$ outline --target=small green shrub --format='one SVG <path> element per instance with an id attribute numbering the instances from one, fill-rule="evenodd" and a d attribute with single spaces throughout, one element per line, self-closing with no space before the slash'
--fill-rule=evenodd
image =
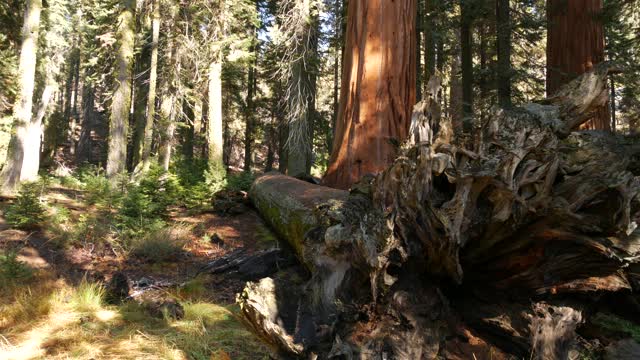
<path id="1" fill-rule="evenodd" d="M 154 210 L 158 216 L 166 216 L 167 207 L 182 202 L 183 188 L 177 176 L 170 173 L 165 172 L 163 168 L 155 163 L 148 171 L 137 187 L 138 190 L 149 197 L 156 206 Z"/>
<path id="2" fill-rule="evenodd" d="M 150 262 L 163 262 L 176 259 L 182 252 L 187 241 L 188 228 L 179 226 L 174 228 L 168 228 L 166 227 L 152 231 L 143 237 L 135 238 L 131 241 L 130 247 L 132 255 Z"/>
<path id="3" fill-rule="evenodd" d="M 170 168 L 170 172 L 176 175 L 179 180 L 181 185 L 185 187 L 190 187 L 205 182 L 205 174 L 208 167 L 207 158 L 198 158 L 188 159 L 182 156 L 176 156 L 172 161 Z"/>
<path id="4" fill-rule="evenodd" d="M 49 209 L 49 215 L 46 223 L 46 227 L 49 233 L 50 241 L 53 245 L 60 248 L 64 248 L 69 239 L 69 234 L 73 229 L 75 224 L 72 224 L 70 211 L 66 208 L 61 206 L 51 206 Z"/>
<path id="5" fill-rule="evenodd" d="M 165 221 L 169 216 L 169 207 L 183 202 L 183 189 L 174 175 L 168 174 L 158 166 L 153 166 L 138 184 L 129 184 L 125 190 L 125 193 L 117 206 L 116 225 L 123 238 L 139 238 L 150 232 L 157 230 L 165 225 Z"/>
<path id="6" fill-rule="evenodd" d="M 79 190 L 84 188 L 84 184 L 77 178 L 73 176 L 65 176 L 59 179 L 61 185 L 65 187 L 70 189 Z"/>
<path id="7" fill-rule="evenodd" d="M 256 177 L 254 173 L 246 171 L 235 175 L 228 176 L 227 181 L 227 189 L 234 191 L 248 191 L 253 183 Z"/>
<path id="8" fill-rule="evenodd" d="M 94 174 L 96 175 L 85 175 L 82 180 L 84 184 L 85 196 L 85 201 L 90 205 L 103 203 L 101 204 L 111 203 L 112 197 L 112 192 L 111 185 L 108 179 L 103 175 L 99 173 Z"/>
<path id="9" fill-rule="evenodd" d="M 16 250 L 10 250 L 4 253 L 0 253 L 0 282 L 7 284 L 8 283 L 14 283 L 27 281 L 33 277 L 33 269 L 26 264 L 17 259 L 18 251 Z"/>
<path id="10" fill-rule="evenodd" d="M 8 208 L 5 215 L 6 220 L 9 225 L 15 228 L 27 230 L 33 229 L 42 224 L 42 223 L 46 218 L 46 210 L 40 199 L 41 186 L 36 183 L 24 183 L 21 187 L 15 202 L 11 205 Z"/>
<path id="11" fill-rule="evenodd" d="M 223 189 L 227 186 L 227 173 L 225 168 L 223 164 L 217 163 L 213 163 L 205 173 L 205 182 L 209 191 L 211 195 Z"/>

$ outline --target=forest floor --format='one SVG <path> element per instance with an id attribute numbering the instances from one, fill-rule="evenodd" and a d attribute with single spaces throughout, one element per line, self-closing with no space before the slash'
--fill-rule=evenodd
<path id="1" fill-rule="evenodd" d="M 140 359 L 253 359 L 268 358 L 268 349 L 240 323 L 234 297 L 245 286 L 243 281 L 220 275 L 197 275 L 199 269 L 209 262 L 241 247 L 249 252 L 277 246 L 275 237 L 252 209 L 247 208 L 241 213 L 229 217 L 207 212 L 193 214 L 181 208 L 174 208 L 167 223 L 170 228 L 187 229 L 186 241 L 181 252 L 167 261 L 151 262 L 129 256 L 118 248 L 87 243 L 61 248 L 53 235 L 44 230 L 29 232 L 11 229 L 0 215 L 0 257 L 4 256 L 5 267 L 13 261 L 5 254 L 18 252 L 11 270 L 17 279 L 25 273 L 24 280 L 0 284 L 0 359 Z M 108 305 L 104 300 L 104 285 L 118 272 L 124 273 L 130 284 L 150 283 L 155 292 L 179 302 L 184 308 L 184 317 L 158 316 L 136 301 L 127 301 L 118 305 Z M 47 203 L 66 208 L 75 219 L 96 210 L 84 202 L 82 191 L 52 187 L 45 196 Z M 1 212 L 10 201 L 5 199 L 0 205 Z"/>

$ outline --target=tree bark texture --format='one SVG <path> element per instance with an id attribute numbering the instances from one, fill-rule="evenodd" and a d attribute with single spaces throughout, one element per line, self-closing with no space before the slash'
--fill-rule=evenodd
<path id="1" fill-rule="evenodd" d="M 153 132 L 155 121 L 156 94 L 157 82 L 158 54 L 159 39 L 161 23 L 160 6 L 160 1 L 156 0 L 153 4 L 152 35 L 152 47 L 150 71 L 149 82 L 149 88 L 147 102 L 147 111 L 144 132 L 144 137 L 141 161 L 142 161 L 144 167 L 148 169 L 151 154 L 151 150 L 153 139 Z"/>
<path id="2" fill-rule="evenodd" d="M 474 106 L 473 85 L 474 81 L 473 77 L 473 45 L 472 26 L 474 17 L 471 5 L 471 0 L 462 0 L 461 5 L 460 27 L 461 51 L 461 70 L 462 74 L 461 78 L 462 94 L 462 112 L 463 116 L 462 120 L 463 130 L 465 134 L 471 134 L 474 126 L 474 115 L 473 110 Z"/>
<path id="3" fill-rule="evenodd" d="M 253 62 L 249 67 L 248 71 L 246 103 L 245 116 L 246 122 L 245 120 L 244 154 L 244 164 L 243 169 L 250 172 L 253 164 L 253 155 L 252 151 L 255 133 L 255 124 L 256 120 L 254 112 L 254 105 L 256 89 L 256 77 L 257 55 Z M 255 52 L 255 45 L 253 45 L 250 52 Z"/>
<path id="4" fill-rule="evenodd" d="M 604 61 L 604 26 L 600 18 L 603 7 L 603 0 L 549 0 L 547 4 L 548 24 L 547 47 L 547 93 L 550 97 L 563 85 L 592 68 L 597 64 Z M 593 119 L 585 123 L 584 128 L 590 129 L 611 130 L 609 108 L 606 104 L 595 113 Z"/>
<path id="5" fill-rule="evenodd" d="M 391 2 L 382 0 L 349 0 L 347 29 L 339 112 L 329 167 L 322 183 L 329 186 L 346 189 L 366 174 L 381 172 L 396 156 L 396 146 L 407 137 L 412 107 L 415 102 L 416 64 L 415 18 L 416 0 L 403 0 Z"/>
<path id="6" fill-rule="evenodd" d="M 209 73 L 209 95 L 208 116 L 207 133 L 208 155 L 209 167 L 216 165 L 224 169 L 223 158 L 223 150 L 224 146 L 223 131 L 222 106 L 222 82 L 221 78 L 222 68 L 222 64 L 218 62 L 214 62 L 210 64 Z"/>
<path id="7" fill-rule="evenodd" d="M 134 0 L 120 0 L 121 12 L 118 20 L 117 41 L 118 49 L 117 53 L 116 86 L 112 99 L 110 120 L 109 125 L 109 137 L 107 167 L 107 175 L 111 180 L 118 175 L 124 173 L 126 169 L 127 151 L 127 142 L 129 117 L 131 102 L 131 86 L 133 58 L 134 54 L 135 24 L 134 14 L 136 5 Z"/>
<path id="8" fill-rule="evenodd" d="M 510 0 L 496 0 L 497 37 L 498 77 L 498 102 L 501 107 L 508 108 L 511 106 L 511 78 L 512 74 L 511 59 L 511 34 L 512 30 L 511 25 L 511 19 Z"/>
<path id="9" fill-rule="evenodd" d="M 317 186 L 271 173 L 256 180 L 249 195 L 267 222 L 291 245 L 311 274 L 307 284 L 297 289 L 265 279 L 248 285 L 239 300 L 245 319 L 283 353 L 302 356 L 361 358 L 436 359 L 494 358 L 567 359 L 570 351 L 580 350 L 577 329 L 588 320 L 599 293 L 618 294 L 639 289 L 640 238 L 636 222 L 640 214 L 640 171 L 637 162 L 640 146 L 626 138 L 599 132 L 574 132 L 607 100 L 607 77 L 613 68 L 604 62 L 561 89 L 555 97 L 509 110 L 496 109 L 470 151 L 467 139 L 455 135 L 448 120 L 440 118 L 439 103 L 431 97 L 415 106 L 408 138 L 392 165 L 378 175 L 365 177 L 348 192 Z M 285 289 L 299 297 L 290 310 L 266 305 L 290 300 L 277 297 Z M 473 349 L 470 339 L 476 344 L 485 344 Z M 297 326 L 286 327 L 287 320 Z M 467 346 L 458 341 L 466 337 Z"/>
<path id="10" fill-rule="evenodd" d="M 22 179 L 22 170 L 24 162 L 26 148 L 29 144 L 29 137 L 34 135 L 31 122 L 32 118 L 33 96 L 35 83 L 36 59 L 39 33 L 40 17 L 42 5 L 42 0 L 29 0 L 26 5 L 22 34 L 22 43 L 21 47 L 18 72 L 20 88 L 13 111 L 13 123 L 12 134 L 7 154 L 7 160 L 0 174 L 1 188 L 2 193 L 13 193 Z"/>
<path id="11" fill-rule="evenodd" d="M 314 121 L 316 117 L 316 93 L 317 89 L 316 80 L 318 69 L 318 35 L 320 23 L 317 15 L 313 14 L 318 11 L 315 7 L 304 7 L 306 13 L 298 15 L 305 19 L 304 29 L 298 44 L 296 45 L 294 62 L 291 66 L 291 78 L 288 85 L 289 91 L 289 105 L 287 109 L 291 112 L 289 122 L 289 137 L 287 143 L 288 154 L 287 159 L 287 172 L 288 176 L 301 177 L 309 176 L 312 165 L 313 155 L 313 141 Z"/>

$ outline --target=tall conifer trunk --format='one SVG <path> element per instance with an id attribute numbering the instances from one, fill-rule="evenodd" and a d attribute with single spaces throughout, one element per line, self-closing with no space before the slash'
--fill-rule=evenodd
<path id="1" fill-rule="evenodd" d="M 107 167 L 107 176 L 112 179 L 126 170 L 127 150 L 127 140 L 129 116 L 131 101 L 131 91 L 132 69 L 134 50 L 134 24 L 135 0 L 121 0 L 120 3 L 122 9 L 118 20 L 117 41 L 118 49 L 117 56 L 116 79 L 116 88 L 113 95 L 110 119 Z"/>
<path id="2" fill-rule="evenodd" d="M 386 168 L 396 155 L 396 144 L 405 139 L 409 129 L 411 113 L 416 100 L 416 33 L 415 26 L 416 0 L 350 0 L 349 4 L 339 113 L 337 121 L 333 149 L 328 170 L 323 181 L 326 185 L 339 188 L 347 188 L 366 174 L 379 172 Z"/>
<path id="3" fill-rule="evenodd" d="M 318 41 L 319 21 L 317 15 L 313 15 L 318 11 L 309 3 L 304 8 L 303 13 L 297 15 L 306 19 L 304 27 L 304 35 L 294 50 L 296 55 L 292 65 L 289 87 L 289 111 L 291 112 L 289 122 L 289 137 L 287 143 L 288 154 L 287 175 L 297 177 L 310 175 L 312 164 L 313 140 L 313 132 L 315 116 L 316 94 L 316 80 L 318 56 Z"/>
<path id="4" fill-rule="evenodd" d="M 31 174 L 25 174 L 25 179 L 21 176 L 25 155 L 26 146 L 33 146 L 33 142 L 28 139 L 36 135 L 33 130 L 32 118 L 33 96 L 35 83 L 36 59 L 39 33 L 40 17 L 42 5 L 42 0 L 27 0 L 22 35 L 22 41 L 18 72 L 20 89 L 13 110 L 13 134 L 11 138 L 7 155 L 7 160 L 0 174 L 1 189 L 3 193 L 11 193 L 15 191 L 21 180 L 32 180 Z M 39 142 L 37 145 L 39 150 Z"/>
<path id="5" fill-rule="evenodd" d="M 473 130 L 473 105 L 474 101 L 473 90 L 473 56 L 472 52 L 473 44 L 472 29 L 473 17 L 470 0 L 461 0 L 461 7 L 460 27 L 461 49 L 462 91 L 462 97 L 463 131 L 470 134 Z"/>
<path id="6" fill-rule="evenodd" d="M 245 147 L 244 152 L 244 171 L 250 171 L 253 164 L 253 147 L 255 126 L 254 102 L 256 82 L 256 69 L 257 57 L 254 61 L 255 63 L 251 64 L 248 70 L 247 85 L 246 108 L 246 112 L 245 116 L 246 118 L 244 143 Z M 250 52 L 255 52 L 255 45 L 253 45 Z"/>
<path id="7" fill-rule="evenodd" d="M 547 5 L 548 26 L 547 49 L 547 93 L 550 97 L 563 85 L 592 68 L 604 60 L 604 28 L 600 17 L 603 7 L 603 0 L 548 0 Z M 586 124 L 583 128 L 607 130 L 611 129 L 610 123 L 609 106 L 606 105 L 597 110 L 595 117 Z"/>
<path id="8" fill-rule="evenodd" d="M 506 108 L 511 106 L 511 25 L 510 0 L 496 0 L 497 38 L 498 75 L 498 101 L 501 106 Z"/>
<path id="9" fill-rule="evenodd" d="M 208 160 L 210 168 L 215 168 L 224 169 L 223 156 L 224 143 L 223 134 L 222 103 L 222 79 L 221 81 L 222 65 L 220 62 L 216 61 L 210 64 L 209 71 L 209 84 L 208 95 L 209 99 L 208 112 L 207 137 L 208 151 Z"/>
<path id="10" fill-rule="evenodd" d="M 150 71 L 149 82 L 149 88 L 147 102 L 147 110 L 145 126 L 141 161 L 145 169 L 150 165 L 149 160 L 151 155 L 151 151 L 155 118 L 156 95 L 157 81 L 158 55 L 158 48 L 161 22 L 160 11 L 160 0 L 155 0 L 153 4 L 152 35 L 152 47 Z"/>

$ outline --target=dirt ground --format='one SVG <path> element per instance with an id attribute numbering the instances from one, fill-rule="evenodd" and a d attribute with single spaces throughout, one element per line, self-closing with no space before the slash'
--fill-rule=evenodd
<path id="1" fill-rule="evenodd" d="M 245 282 L 223 275 L 197 274 L 206 264 L 237 249 L 245 249 L 248 253 L 277 246 L 276 238 L 252 209 L 234 216 L 224 216 L 212 213 L 191 214 L 184 209 L 172 209 L 170 226 L 189 227 L 189 238 L 183 252 L 176 258 L 160 263 L 149 263 L 125 254 L 116 247 L 81 244 L 66 249 L 57 247 L 47 233 L 40 231 L 27 232 L 11 229 L 0 215 L 0 251 L 18 250 L 17 259 L 33 270 L 35 275 L 26 283 L 16 285 L 0 284 L 0 359 L 136 359 L 140 358 L 151 359 L 252 359 L 267 358 L 268 350 L 240 323 L 234 298 L 243 288 Z M 107 284 L 116 272 L 124 273 L 131 285 L 144 281 L 153 283 L 155 289 L 180 302 L 185 308 L 184 319 L 156 319 L 133 302 L 117 306 L 91 302 L 91 284 Z M 80 201 L 82 194 L 64 189 L 56 189 L 47 195 L 47 201 L 77 214 L 93 211 Z M 0 209 L 6 206 L 6 199 Z"/>

